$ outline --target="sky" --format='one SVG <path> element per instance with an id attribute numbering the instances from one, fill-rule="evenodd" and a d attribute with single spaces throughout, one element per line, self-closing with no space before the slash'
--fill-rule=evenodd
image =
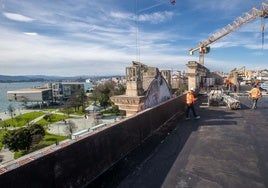
<path id="1" fill-rule="evenodd" d="M 156 67 L 161 70 L 186 71 L 188 61 L 199 61 L 199 52 L 190 55 L 189 50 L 198 46 L 199 42 L 206 41 L 212 34 L 233 23 L 239 16 L 244 17 L 247 12 L 251 13 L 253 7 L 260 9 L 263 2 L 268 4 L 267 0 L 176 0 L 174 5 L 168 0 L 30 0 L 0 0 L 0 75 L 34 75 L 73 76 L 86 75 L 90 76 L 125 75 L 125 68 L 132 66 L 132 61 L 138 61 L 149 66 Z M 245 66 L 246 70 L 259 70 L 268 68 L 268 32 L 264 30 L 264 37 L 262 39 L 261 24 L 268 24 L 268 19 L 262 19 L 258 17 L 254 20 L 216 41 L 210 45 L 210 53 L 205 54 L 204 64 L 211 71 L 231 72 L 231 70 Z"/>

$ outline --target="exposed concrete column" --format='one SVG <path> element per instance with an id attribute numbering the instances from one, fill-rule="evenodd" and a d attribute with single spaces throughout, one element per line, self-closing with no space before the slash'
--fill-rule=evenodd
<path id="1" fill-rule="evenodd" d="M 126 70 L 126 95 L 129 96 L 140 96 L 144 94 L 143 92 L 144 92 L 142 85 L 142 81 L 141 68 L 140 66 L 133 66 L 131 67 L 127 67 Z"/>
<path id="2" fill-rule="evenodd" d="M 188 67 L 188 74 L 187 72 L 188 79 L 188 90 L 190 90 L 190 88 L 196 88 L 198 87 L 197 80 L 197 69 L 198 65 L 197 62 L 193 61 L 189 61 L 188 64 L 185 65 Z"/>
<path id="3" fill-rule="evenodd" d="M 138 112 L 154 106 L 172 98 L 172 94 L 170 88 L 170 77 L 171 79 L 170 70 L 163 71 L 165 78 L 163 77 L 158 68 L 154 67 L 150 67 L 139 62 L 133 62 L 133 67 L 126 67 L 126 95 L 114 96 L 110 98 L 120 109 L 126 111 L 126 116 L 128 117 L 134 115 Z"/>
<path id="4" fill-rule="evenodd" d="M 186 65 L 188 68 L 188 73 L 186 74 L 188 77 L 188 90 L 190 90 L 190 88 L 195 88 L 199 90 L 202 77 L 206 77 L 209 72 L 209 70 L 204 66 L 200 64 L 195 61 L 189 61 Z"/>
<path id="5" fill-rule="evenodd" d="M 163 77 L 166 81 L 170 88 L 172 88 L 171 85 L 171 71 L 169 70 L 162 70 L 161 73 Z"/>
<path id="6" fill-rule="evenodd" d="M 125 95 L 115 96 L 111 97 L 111 100 L 118 106 L 120 110 L 122 110 L 126 111 L 126 116 L 128 117 L 133 115 L 140 111 L 140 105 L 142 104 L 145 97 L 144 95 L 143 80 L 143 69 L 146 66 L 138 62 L 133 62 L 133 66 L 131 67 L 127 67 L 126 70 L 126 93 Z"/>

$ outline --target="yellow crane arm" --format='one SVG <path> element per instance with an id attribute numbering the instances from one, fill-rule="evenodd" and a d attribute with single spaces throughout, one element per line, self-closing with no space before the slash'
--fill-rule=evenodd
<path id="1" fill-rule="evenodd" d="M 234 31 L 238 29 L 249 22 L 259 17 L 267 18 L 268 16 L 268 4 L 264 3 L 262 3 L 262 8 L 263 9 L 259 10 L 256 8 L 252 8 L 252 10 L 246 13 L 245 14 L 243 17 L 238 17 L 233 23 L 229 24 L 218 32 L 211 35 L 208 40 L 201 42 L 200 43 L 198 47 L 194 48 L 189 50 L 190 54 L 193 55 L 195 51 L 198 51 L 198 49 L 200 53 L 208 53 L 208 51 L 204 49 L 212 43 L 221 38 Z"/>

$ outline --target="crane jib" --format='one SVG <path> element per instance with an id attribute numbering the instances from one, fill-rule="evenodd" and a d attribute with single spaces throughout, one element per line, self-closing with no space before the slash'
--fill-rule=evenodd
<path id="1" fill-rule="evenodd" d="M 202 58 L 205 57 L 202 55 L 209 52 L 208 48 L 207 50 L 208 45 L 209 45 L 223 37 L 232 32 L 238 29 L 244 25 L 250 22 L 258 17 L 264 18 L 268 18 L 268 4 L 264 3 L 262 3 L 261 6 L 262 7 L 261 10 L 260 10 L 256 8 L 252 8 L 252 10 L 244 14 L 244 16 L 238 17 L 233 23 L 229 24 L 218 32 L 211 35 L 206 41 L 200 42 L 198 47 L 190 49 L 189 51 L 191 55 L 193 55 L 195 51 L 199 51 L 199 53 Z M 202 62 L 204 62 L 203 59 Z"/>

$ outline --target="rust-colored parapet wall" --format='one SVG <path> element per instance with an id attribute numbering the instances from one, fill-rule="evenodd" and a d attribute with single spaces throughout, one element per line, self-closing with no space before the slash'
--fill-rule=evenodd
<path id="1" fill-rule="evenodd" d="M 21 159 L 16 160 L 13 165 L 5 166 L 1 166 L 0 174 L 0 187 L 4 187 L 13 188 L 18 187 L 23 188 L 36 187 L 40 188 L 45 187 L 82 187 L 86 185 L 135 148 L 139 146 L 141 142 L 162 125 L 170 119 L 184 112 L 185 94 L 181 96 L 167 101 L 150 109 L 147 109 L 123 121 L 92 133 L 76 140 L 72 140 L 68 142 L 61 143 L 53 149 L 49 149 L 49 152 L 42 152 L 42 155 L 35 154 L 27 157 L 31 160 Z"/>

